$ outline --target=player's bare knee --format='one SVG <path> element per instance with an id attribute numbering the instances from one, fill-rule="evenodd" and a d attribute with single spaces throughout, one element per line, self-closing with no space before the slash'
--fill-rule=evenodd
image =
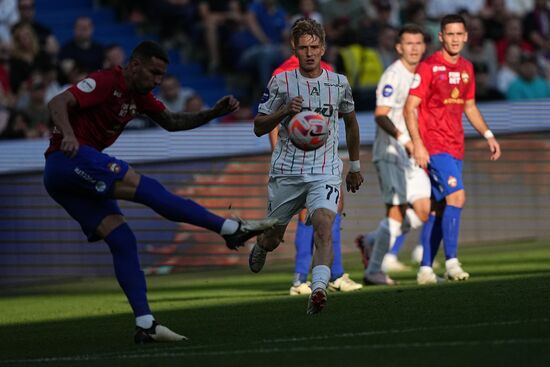
<path id="1" fill-rule="evenodd" d="M 130 200 L 133 198 L 138 187 L 141 179 L 141 175 L 134 170 L 130 166 L 127 172 L 121 181 L 117 181 L 114 188 L 114 194 L 115 198 L 122 199 Z"/>
<path id="2" fill-rule="evenodd" d="M 118 214 L 112 214 L 114 215 L 109 215 L 104 218 L 99 225 L 96 231 L 98 235 L 102 238 L 106 237 L 114 230 L 122 224 L 126 223 L 124 217 Z"/>
<path id="3" fill-rule="evenodd" d="M 446 199 L 447 205 L 450 205 L 461 208 L 464 207 L 465 201 L 466 199 L 465 190 L 459 190 L 447 196 Z"/>

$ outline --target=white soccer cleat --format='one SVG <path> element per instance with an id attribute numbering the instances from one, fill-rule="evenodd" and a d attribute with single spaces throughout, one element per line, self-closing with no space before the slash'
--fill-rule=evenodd
<path id="1" fill-rule="evenodd" d="M 153 321 L 153 325 L 149 329 L 145 329 L 140 327 L 136 327 L 136 331 L 134 336 L 134 340 L 136 344 L 143 344 L 157 342 L 175 342 L 184 340 L 188 340 L 188 338 L 182 335 L 177 334 L 166 327 L 157 323 L 156 321 Z"/>
<path id="2" fill-rule="evenodd" d="M 291 287 L 289 292 L 291 296 L 302 295 L 309 295 L 313 292 L 312 291 L 310 287 L 311 283 L 309 282 L 306 282 L 302 283 L 294 283 Z"/>
<path id="3" fill-rule="evenodd" d="M 411 253 L 411 259 L 413 263 L 420 264 L 422 260 L 423 252 L 423 247 L 421 244 L 417 244 L 419 245 L 416 245 Z"/>
<path id="4" fill-rule="evenodd" d="M 446 261 L 445 265 L 446 267 L 445 278 L 449 280 L 456 281 L 463 281 L 468 280 L 470 275 L 462 269 L 461 263 L 459 262 L 457 258 L 453 258 Z"/>
<path id="5" fill-rule="evenodd" d="M 408 266 L 399 261 L 395 255 L 387 253 L 384 257 L 381 267 L 382 271 L 386 273 L 393 272 L 402 272 L 411 270 L 412 269 Z"/>
<path id="6" fill-rule="evenodd" d="M 249 256 L 249 267 L 252 272 L 257 273 L 261 271 L 265 263 L 267 254 L 267 250 L 264 249 L 257 244 L 255 244 L 252 249 Z"/>
<path id="7" fill-rule="evenodd" d="M 244 246 L 247 241 L 252 238 L 262 233 L 266 230 L 273 227 L 278 224 L 278 219 L 274 218 L 266 218 L 258 220 L 250 220 L 236 219 L 239 223 L 238 229 L 235 233 L 228 235 L 221 236 L 225 239 L 226 245 L 229 249 L 236 250 L 240 247 Z"/>
<path id="8" fill-rule="evenodd" d="M 354 281 L 350 278 L 348 273 L 343 274 L 343 275 L 332 282 L 329 282 L 328 286 L 329 290 L 334 291 L 349 292 L 358 290 L 362 288 L 362 284 L 358 283 Z"/>
<path id="9" fill-rule="evenodd" d="M 427 266 L 421 266 L 419 271 L 417 274 L 417 284 L 421 285 L 438 284 L 445 282 L 444 278 L 442 278 L 436 275 L 432 268 Z"/>
<path id="10" fill-rule="evenodd" d="M 367 285 L 386 285 L 390 286 L 398 284 L 386 274 L 385 273 L 381 271 L 382 272 L 373 273 L 369 273 L 365 272 L 363 279 L 364 283 Z"/>

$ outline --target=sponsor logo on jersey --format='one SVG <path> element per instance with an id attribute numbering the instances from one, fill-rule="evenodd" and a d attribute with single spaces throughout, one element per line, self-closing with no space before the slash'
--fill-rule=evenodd
<path id="1" fill-rule="evenodd" d="M 79 90 L 85 93 L 89 93 L 96 89 L 96 83 L 94 79 L 90 78 L 86 78 L 79 82 L 76 86 Z"/>
<path id="2" fill-rule="evenodd" d="M 129 112 L 131 116 L 132 116 L 136 114 L 137 108 L 135 104 L 133 103 L 129 104 L 125 103 L 124 104 L 123 103 L 119 112 L 119 117 L 125 117 Z"/>
<path id="3" fill-rule="evenodd" d="M 322 115 L 325 117 L 330 117 L 333 115 L 334 111 L 334 107 L 330 104 L 324 104 L 323 107 L 317 107 L 313 109 L 307 107 L 303 107 L 301 111 L 313 111 Z"/>
<path id="4" fill-rule="evenodd" d="M 319 96 L 319 94 L 320 96 L 319 91 L 317 87 L 313 87 L 310 93 L 310 95 L 314 95 Z"/>
<path id="5" fill-rule="evenodd" d="M 114 96 L 118 98 L 120 98 L 122 95 L 123 94 L 119 91 L 117 90 L 116 89 L 113 93 Z"/>
<path id="6" fill-rule="evenodd" d="M 449 176 L 447 182 L 447 183 L 449 187 L 453 188 L 457 186 L 457 179 L 455 177 L 451 176 Z"/>
<path id="7" fill-rule="evenodd" d="M 120 165 L 114 162 L 112 162 L 108 164 L 108 169 L 112 172 L 116 174 L 118 174 L 119 173 L 121 169 Z"/>
<path id="8" fill-rule="evenodd" d="M 269 90 L 267 87 L 264 91 L 260 101 L 260 103 L 264 103 L 268 101 L 269 100 L 270 92 L 269 94 Z"/>
<path id="9" fill-rule="evenodd" d="M 393 87 L 389 84 L 387 84 L 383 87 L 382 94 L 385 97 L 390 97 L 393 93 Z"/>
<path id="10" fill-rule="evenodd" d="M 460 92 L 458 88 L 456 87 L 452 89 L 451 94 L 451 98 L 448 98 L 443 101 L 445 105 L 446 104 L 464 104 L 464 99 L 460 98 L 457 98 L 460 96 Z"/>
<path id="11" fill-rule="evenodd" d="M 333 87 L 343 88 L 345 86 L 342 84 L 336 83 L 324 82 L 324 86 Z"/>
<path id="12" fill-rule="evenodd" d="M 433 65 L 432 72 L 434 73 L 440 71 L 445 71 L 446 69 L 446 67 L 441 65 L 435 65 L 434 67 Z"/>
<path id="13" fill-rule="evenodd" d="M 451 84 L 455 85 L 460 83 L 460 73 L 458 72 L 449 72 L 448 74 L 449 84 Z"/>
<path id="14" fill-rule="evenodd" d="M 461 78 L 464 83 L 468 83 L 469 81 L 469 74 L 465 71 L 464 70 L 461 74 Z"/>
<path id="15" fill-rule="evenodd" d="M 414 89 L 418 87 L 419 86 L 421 82 L 421 78 L 420 74 L 416 73 L 415 74 L 412 80 L 411 84 L 410 89 Z"/>

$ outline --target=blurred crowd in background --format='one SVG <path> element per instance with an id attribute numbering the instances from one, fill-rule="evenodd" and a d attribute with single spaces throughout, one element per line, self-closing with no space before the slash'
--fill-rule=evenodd
<path id="1" fill-rule="evenodd" d="M 463 55 L 473 63 L 476 74 L 476 97 L 478 101 L 511 100 L 550 98 L 550 2 L 545 0 L 265 0 L 98 0 L 101 5 L 115 8 L 118 21 L 134 23 L 141 34 L 154 36 L 168 49 L 176 49 L 183 62 L 199 62 L 205 75 L 222 75 L 228 90 L 242 100 L 241 110 L 218 121 L 224 123 L 250 120 L 254 115 L 257 102 L 274 69 L 290 55 L 288 40 L 290 26 L 301 17 L 313 18 L 324 25 L 327 36 L 327 49 L 324 59 L 347 76 L 353 89 L 357 110 L 373 110 L 375 101 L 375 87 L 382 73 L 397 57 L 394 46 L 399 27 L 406 23 L 415 23 L 424 27 L 428 46 L 427 55 L 438 49 L 439 20 L 444 14 L 459 13 L 465 17 L 468 25 L 469 39 Z M 100 43 L 94 40 L 94 24 L 91 18 L 82 16 L 74 20 L 73 40 L 60 44 L 48 26 L 37 22 L 34 0 L 0 0 L 0 138 L 48 138 L 50 126 L 47 104 L 51 98 L 92 71 L 126 63 L 128 56 L 120 45 Z M 169 74 L 155 93 L 173 111 L 196 111 L 207 107 L 200 94 L 185 86 L 185 82 Z M 149 122 L 135 125 L 149 127 Z"/>

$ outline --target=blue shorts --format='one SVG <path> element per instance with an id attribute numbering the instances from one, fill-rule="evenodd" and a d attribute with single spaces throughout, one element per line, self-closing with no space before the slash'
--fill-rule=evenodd
<path id="1" fill-rule="evenodd" d="M 464 189 L 462 174 L 463 166 L 463 161 L 455 158 L 449 154 L 445 153 L 430 155 L 430 162 L 428 168 L 430 179 L 432 186 L 432 194 L 437 202 L 441 201 L 450 194 L 458 191 Z"/>
<path id="2" fill-rule="evenodd" d="M 65 156 L 63 152 L 57 151 L 49 154 L 46 158 L 44 174 L 44 184 L 49 195 L 60 205 L 78 222 L 90 242 L 96 241 L 100 239 L 96 232 L 99 225 L 106 216 L 114 214 L 122 215 L 117 201 L 113 199 L 112 194 L 115 182 L 122 179 L 128 170 L 128 164 L 122 161 L 87 146 L 81 146 L 76 156 L 72 158 Z"/>

